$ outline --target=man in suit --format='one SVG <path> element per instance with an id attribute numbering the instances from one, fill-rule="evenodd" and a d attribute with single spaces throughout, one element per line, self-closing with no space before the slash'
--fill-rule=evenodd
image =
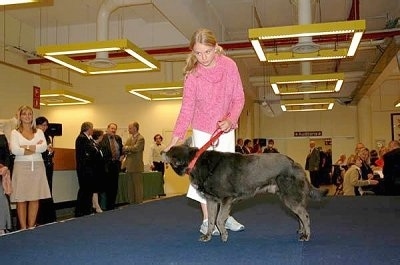
<path id="1" fill-rule="evenodd" d="M 248 154 L 252 153 L 252 141 L 250 139 L 246 139 L 244 142 L 243 151 L 244 154 Z"/>
<path id="2" fill-rule="evenodd" d="M 244 143 L 242 138 L 238 138 L 237 141 L 235 148 L 235 152 L 240 153 L 244 153 L 243 149 L 243 145 Z"/>
<path id="3" fill-rule="evenodd" d="M 98 150 L 97 150 L 93 140 L 91 138 L 93 131 L 93 124 L 90 122 L 85 122 L 81 124 L 81 129 L 80 133 L 76 139 L 75 144 L 76 168 L 79 186 L 77 197 L 75 212 L 75 216 L 78 217 L 91 214 L 92 212 L 92 196 L 93 194 L 92 187 L 95 176 L 94 177 L 94 172 L 95 158 L 96 160 Z"/>
<path id="4" fill-rule="evenodd" d="M 273 139 L 269 139 L 268 141 L 268 145 L 267 146 L 263 151 L 263 153 L 279 153 L 277 149 L 274 146 L 274 141 Z"/>
<path id="5" fill-rule="evenodd" d="M 317 188 L 320 186 L 319 174 L 320 158 L 320 150 L 318 150 L 315 146 L 315 141 L 310 140 L 309 144 L 310 150 L 307 156 L 306 161 L 305 169 L 309 171 L 310 175 L 310 179 L 313 186 Z"/>
<path id="6" fill-rule="evenodd" d="M 139 133 L 139 125 L 137 122 L 133 122 L 128 125 L 128 130 L 131 136 L 127 140 L 123 147 L 123 151 L 126 155 L 126 171 L 130 180 L 132 180 L 134 195 L 133 203 L 139 204 L 143 202 L 143 178 L 142 173 L 144 170 L 143 153 L 144 149 L 145 141 L 144 137 Z"/>
<path id="7" fill-rule="evenodd" d="M 400 143 L 397 139 L 389 142 L 388 147 L 389 151 L 383 155 L 384 164 L 382 174 L 383 172 L 384 177 L 385 195 L 400 195 Z"/>
<path id="8" fill-rule="evenodd" d="M 123 148 L 122 138 L 116 134 L 118 125 L 114 123 L 110 123 L 107 127 L 106 134 L 103 138 L 99 144 L 105 161 L 105 204 L 106 210 L 111 210 L 115 209 L 115 204 L 118 188 L 119 173 L 120 173 L 123 154 L 122 148 Z"/>

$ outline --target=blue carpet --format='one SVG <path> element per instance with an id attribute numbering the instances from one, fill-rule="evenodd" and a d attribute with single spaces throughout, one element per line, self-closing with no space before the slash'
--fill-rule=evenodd
<path id="1" fill-rule="evenodd" d="M 72 220 L 0 237 L 0 259 L 2 264 L 133 264 L 143 265 L 150 264 L 183 265 L 218 264 L 248 264 L 297 265 L 332 264 L 336 265 L 357 264 L 400 264 L 400 231 L 399 227 L 400 207 L 400 198 L 375 196 L 357 197 L 330 197 L 323 201 L 310 203 L 309 208 L 312 224 L 312 233 L 310 242 L 298 242 L 296 231 L 298 226 L 296 221 L 274 196 L 264 195 L 234 205 L 234 217 L 247 226 L 244 232 L 230 232 L 228 242 L 222 243 L 219 237 L 213 237 L 212 241 L 204 243 L 198 241 L 199 235 L 198 229 L 201 219 L 199 206 L 183 196 L 175 197 L 138 205 L 131 205 L 122 209 Z"/>

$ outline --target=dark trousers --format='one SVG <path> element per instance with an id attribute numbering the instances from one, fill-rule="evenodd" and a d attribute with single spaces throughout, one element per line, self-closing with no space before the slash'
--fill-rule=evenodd
<path id="1" fill-rule="evenodd" d="M 320 186 L 319 172 L 317 171 L 309 171 L 310 175 L 311 183 L 314 187 L 319 188 Z"/>
<path id="2" fill-rule="evenodd" d="M 163 179 L 164 177 L 164 173 L 165 169 L 164 164 L 163 162 L 159 162 L 153 161 L 154 169 L 156 171 L 161 172 Z M 164 179 L 163 182 L 164 184 Z"/>
<path id="3" fill-rule="evenodd" d="M 117 160 L 112 160 L 114 161 L 107 161 L 106 166 L 105 188 L 106 206 L 106 210 L 111 210 L 115 209 L 115 205 L 118 189 L 118 185 L 119 175 L 121 167 L 121 162 Z"/>
<path id="4" fill-rule="evenodd" d="M 51 223 L 56 221 L 56 212 L 53 197 L 45 199 L 43 199 L 39 200 L 39 207 L 37 219 L 37 224 L 44 224 Z M 54 165 L 52 164 L 46 164 L 45 162 L 46 175 L 51 195 L 52 197 L 52 184 Z"/>
<path id="5" fill-rule="evenodd" d="M 86 215 L 90 215 L 92 212 L 92 199 L 93 193 L 90 181 L 91 179 L 90 174 L 92 174 L 93 173 L 87 171 L 85 175 L 85 170 L 82 171 L 78 171 L 77 170 L 79 187 L 78 191 L 75 212 L 75 216 L 78 217 Z"/>
<path id="6" fill-rule="evenodd" d="M 390 176 L 385 176 L 384 181 L 383 179 L 384 194 L 390 196 L 399 196 L 400 194 L 400 180 L 396 181 L 396 178 L 394 178 Z"/>
<path id="7" fill-rule="evenodd" d="M 163 162 L 159 162 L 153 161 L 154 169 L 156 171 L 161 172 L 162 178 L 162 183 L 164 186 L 164 177 L 165 167 Z M 165 193 L 161 193 L 163 194 L 157 194 L 160 196 L 165 196 Z"/>

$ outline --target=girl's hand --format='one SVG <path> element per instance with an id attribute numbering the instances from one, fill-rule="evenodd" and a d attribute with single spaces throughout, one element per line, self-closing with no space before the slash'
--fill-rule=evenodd
<path id="1" fill-rule="evenodd" d="M 219 121 L 217 124 L 220 130 L 224 132 L 229 132 L 232 128 L 232 122 L 228 119 L 224 119 L 226 120 Z"/>

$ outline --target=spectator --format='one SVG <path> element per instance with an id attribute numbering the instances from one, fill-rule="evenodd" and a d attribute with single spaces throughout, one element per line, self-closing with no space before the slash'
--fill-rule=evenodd
<path id="1" fill-rule="evenodd" d="M 248 154 L 252 153 L 252 141 L 250 139 L 246 139 L 244 142 L 243 150 L 244 154 Z"/>
<path id="2" fill-rule="evenodd" d="M 93 184 L 95 181 L 95 173 L 94 169 L 96 165 L 96 160 L 98 157 L 98 150 L 94 141 L 92 137 L 93 131 L 93 123 L 89 122 L 85 122 L 81 124 L 81 128 L 80 132 L 75 141 L 76 168 L 79 186 L 76 203 L 75 216 L 78 217 L 91 214 L 92 212 L 92 206 Z"/>
<path id="3" fill-rule="evenodd" d="M 259 142 L 259 139 L 254 139 L 254 143 L 251 151 L 253 153 L 261 153 L 262 151 L 261 146 Z"/>
<path id="4" fill-rule="evenodd" d="M 99 144 L 102 140 L 104 136 L 104 131 L 97 129 L 93 129 L 92 137 L 94 141 L 95 146 L 98 151 L 95 158 L 93 171 L 94 173 L 94 177 L 92 185 L 92 207 L 94 212 L 99 213 L 104 212 L 100 205 L 99 200 L 99 194 L 105 191 L 106 184 L 105 179 L 106 172 L 105 163 L 104 157 Z"/>
<path id="5" fill-rule="evenodd" d="M 43 131 L 36 128 L 36 124 L 33 115 L 33 110 L 28 106 L 21 106 L 18 110 L 18 121 L 17 128 L 12 130 L 10 143 L 11 151 L 15 156 L 14 166 L 12 176 L 12 182 L 13 192 L 11 195 L 11 201 L 17 203 L 17 212 L 20 229 L 34 228 L 36 224 L 36 220 L 39 206 L 39 200 L 51 197 L 49 186 L 46 176 L 46 170 L 41 153 L 47 149 L 47 143 Z"/>
<path id="6" fill-rule="evenodd" d="M 362 148 L 365 148 L 365 145 L 362 143 L 360 142 L 356 144 L 355 149 L 355 154 L 357 155 Z"/>
<path id="7" fill-rule="evenodd" d="M 346 155 L 347 154 L 340 154 L 339 158 L 338 159 L 335 163 L 335 165 L 343 166 L 347 166 Z"/>
<path id="8" fill-rule="evenodd" d="M 268 142 L 268 143 L 264 150 L 263 149 L 263 153 L 279 153 L 277 149 L 277 148 L 274 147 L 274 141 L 273 139 L 269 139 Z"/>
<path id="9" fill-rule="evenodd" d="M 358 155 L 362 160 L 362 164 L 360 168 L 361 170 L 361 178 L 364 180 L 370 180 L 374 178 L 373 171 L 370 165 L 370 152 L 368 148 L 364 147 L 358 150 Z M 356 190 L 356 195 L 361 195 L 357 193 L 361 190 L 366 191 L 372 191 L 376 187 L 370 186 L 368 186 L 364 185 L 363 187 Z"/>
<path id="10" fill-rule="evenodd" d="M 356 189 L 363 186 L 372 185 L 376 185 L 379 183 L 378 181 L 373 179 L 369 180 L 365 180 L 361 179 L 361 174 L 362 158 L 357 155 L 351 155 L 348 160 L 348 169 L 346 172 L 344 176 L 343 187 L 343 195 L 348 196 L 362 195 L 363 191 L 361 190 L 356 194 Z"/>
<path id="11" fill-rule="evenodd" d="M 235 146 L 235 152 L 240 153 L 244 154 L 242 153 L 244 153 L 243 148 L 244 143 L 242 138 L 238 138 Z"/>
<path id="12" fill-rule="evenodd" d="M 123 157 L 124 157 L 122 149 L 123 146 L 122 139 L 117 133 L 118 126 L 114 123 L 110 123 L 107 127 L 106 134 L 102 139 L 99 144 L 102 151 L 105 164 L 105 210 L 111 210 L 115 209 L 115 206 L 118 189 L 119 174 L 121 170 L 121 166 Z"/>
<path id="13" fill-rule="evenodd" d="M 385 146 L 383 146 L 379 149 L 378 154 L 378 158 L 375 162 L 375 166 L 376 168 L 381 170 L 383 168 L 384 164 L 383 156 L 388 152 L 388 148 Z"/>
<path id="14" fill-rule="evenodd" d="M 11 184 L 11 180 L 9 167 L 10 163 L 10 156 L 9 145 L 6 136 L 0 131 L 0 235 L 5 233 L 12 228 L 10 213 L 10 207 L 8 197 L 12 191 Z"/>
<path id="15" fill-rule="evenodd" d="M 388 152 L 383 155 L 384 164 L 383 165 L 383 171 L 385 191 L 385 195 L 400 195 L 400 141 L 394 140 L 388 143 Z"/>
<path id="16" fill-rule="evenodd" d="M 379 158 L 379 155 L 377 150 L 373 149 L 371 150 L 370 151 L 370 166 L 372 167 L 376 167 L 376 162 Z"/>
<path id="17" fill-rule="evenodd" d="M 139 125 L 137 122 L 133 122 L 128 125 L 128 129 L 130 136 L 123 147 L 123 151 L 126 156 L 126 172 L 129 177 L 133 182 L 134 194 L 134 198 L 133 203 L 138 204 L 143 202 L 143 177 L 142 173 L 144 170 L 143 153 L 145 145 L 145 140 L 143 136 L 139 132 Z"/>
<path id="18" fill-rule="evenodd" d="M 47 146 L 47 150 L 42 153 L 42 157 L 45 165 L 47 181 L 50 189 L 51 197 L 47 199 L 43 199 L 39 201 L 39 207 L 37 219 L 37 224 L 44 224 L 51 223 L 56 221 L 56 212 L 53 199 L 52 188 L 54 165 L 53 159 L 54 155 L 53 145 L 52 144 L 52 140 L 47 131 L 49 122 L 46 117 L 41 116 L 41 117 L 36 118 L 36 124 L 37 128 L 42 130 L 46 139 Z"/>
<path id="19" fill-rule="evenodd" d="M 310 149 L 306 159 L 305 170 L 308 170 L 310 175 L 310 179 L 313 186 L 314 186 L 319 189 L 320 183 L 319 175 L 320 159 L 320 151 L 315 146 L 315 141 L 310 140 L 309 145 Z"/>
<path id="20" fill-rule="evenodd" d="M 164 178 L 165 166 L 161 156 L 161 151 L 162 151 L 167 147 L 162 143 L 163 139 L 164 138 L 160 135 L 162 134 L 156 134 L 153 138 L 154 142 L 151 147 L 150 154 L 150 168 L 151 170 L 161 172 L 162 178 L 162 182 L 164 185 Z M 163 194 L 159 194 L 159 196 L 165 196 L 165 193 L 161 193 Z"/>

